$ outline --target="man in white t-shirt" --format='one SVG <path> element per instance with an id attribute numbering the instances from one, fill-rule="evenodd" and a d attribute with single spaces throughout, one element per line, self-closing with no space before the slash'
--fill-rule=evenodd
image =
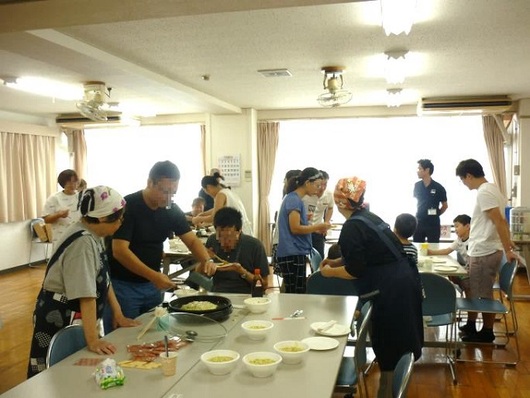
<path id="1" fill-rule="evenodd" d="M 328 173 L 322 170 L 320 172 L 323 176 L 322 182 L 320 187 L 318 190 L 316 195 L 312 196 L 305 195 L 302 199 L 306 208 L 309 220 L 308 221 L 310 225 L 316 224 L 324 222 L 329 223 L 332 217 L 334 205 L 333 194 L 329 191 L 326 190 L 329 177 Z M 312 245 L 320 254 L 322 259 L 326 258 L 324 255 L 325 237 L 327 236 L 320 233 L 312 233 Z"/>
<path id="2" fill-rule="evenodd" d="M 471 219 L 471 224 L 468 248 L 470 293 L 470 298 L 493 298 L 493 286 L 504 251 L 508 262 L 517 259 L 514 250 L 515 246 L 510 237 L 510 232 L 504 214 L 506 199 L 497 186 L 487 181 L 482 167 L 475 159 L 468 159 L 460 162 L 456 169 L 456 174 L 461 180 L 463 184 L 471 190 L 477 189 L 477 201 Z M 493 327 L 495 314 L 482 313 L 483 323 L 482 329 L 477 332 L 476 327 L 476 319 L 478 314 L 469 312 L 467 324 L 459 329 L 464 333 L 462 340 L 466 342 L 479 342 L 490 343 L 494 341 Z"/>

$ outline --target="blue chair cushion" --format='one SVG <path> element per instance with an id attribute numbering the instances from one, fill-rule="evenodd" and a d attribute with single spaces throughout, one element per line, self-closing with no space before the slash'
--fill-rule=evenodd
<path id="1" fill-rule="evenodd" d="M 509 313 L 507 309 L 500 301 L 496 300 L 488 299 L 466 298 L 457 298 L 457 309 L 463 311 L 491 313 L 500 313 L 504 314 Z"/>
<path id="2" fill-rule="evenodd" d="M 341 386 L 352 386 L 357 384 L 357 373 L 353 357 L 343 357 L 341 361 L 339 372 L 337 378 L 336 385 Z"/>

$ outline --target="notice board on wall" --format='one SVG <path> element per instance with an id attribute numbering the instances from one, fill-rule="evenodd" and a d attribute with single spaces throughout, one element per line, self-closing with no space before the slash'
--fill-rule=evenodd
<path id="1" fill-rule="evenodd" d="M 220 156 L 218 159 L 218 168 L 221 175 L 226 179 L 222 182 L 228 186 L 239 186 L 241 181 L 241 173 L 240 154 L 236 155 L 232 155 Z"/>

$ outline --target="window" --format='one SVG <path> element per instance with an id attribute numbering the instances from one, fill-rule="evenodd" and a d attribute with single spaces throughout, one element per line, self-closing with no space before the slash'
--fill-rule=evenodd
<path id="1" fill-rule="evenodd" d="M 471 215 L 474 207 L 476 191 L 469 191 L 455 175 L 456 166 L 463 159 L 474 158 L 482 164 L 488 180 L 493 181 L 483 134 L 481 116 L 460 116 L 456 117 L 416 117 L 281 121 L 279 143 L 270 197 L 271 213 L 280 208 L 284 174 L 289 170 L 313 167 L 327 171 L 330 176 L 328 189 L 332 191 L 339 178 L 356 175 L 368 181 L 365 201 L 370 203 L 370 209 L 392 226 L 398 214 L 406 212 L 415 215 L 416 202 L 412 195 L 414 183 L 418 181 L 416 173 L 418 159 L 430 158 L 434 165 L 433 179 L 443 185 L 447 191 L 449 208 L 441 218 L 442 224 L 451 224 L 456 215 L 464 213 Z M 344 218 L 335 210 L 332 221 L 343 222 Z"/>
<path id="2" fill-rule="evenodd" d="M 87 146 L 87 161 L 88 169 L 86 178 L 89 186 L 100 185 L 109 185 L 124 195 L 138 191 L 146 187 L 149 172 L 152 166 L 158 161 L 170 160 L 178 166 L 181 174 L 181 178 L 175 200 L 184 212 L 191 209 L 191 204 L 201 188 L 200 184 L 203 173 L 200 124 L 179 124 L 175 125 L 93 129 L 85 130 L 85 138 Z"/>

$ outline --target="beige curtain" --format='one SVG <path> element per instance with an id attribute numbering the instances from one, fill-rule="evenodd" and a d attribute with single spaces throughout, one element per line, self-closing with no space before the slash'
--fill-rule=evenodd
<path id="1" fill-rule="evenodd" d="M 71 141 L 71 146 L 73 153 L 73 167 L 77 174 L 79 178 L 86 178 L 87 172 L 87 164 L 86 160 L 87 154 L 87 150 L 84 132 L 84 130 L 71 130 L 67 132 L 67 135 Z"/>
<path id="2" fill-rule="evenodd" d="M 200 126 L 201 132 L 201 142 L 200 140 L 202 158 L 203 172 L 203 176 L 205 176 L 208 174 L 206 164 L 206 128 L 205 124 Z"/>
<path id="3" fill-rule="evenodd" d="M 41 216 L 47 197 L 56 191 L 57 184 L 55 166 L 55 137 L 5 132 L 0 132 L 0 222 L 15 222 L 35 218 Z"/>
<path id="4" fill-rule="evenodd" d="M 508 198 L 506 187 L 506 176 L 504 152 L 504 141 L 502 133 L 493 116 L 488 115 L 482 117 L 484 137 L 493 174 L 494 183 L 498 186 L 501 192 Z"/>
<path id="5" fill-rule="evenodd" d="M 260 122 L 258 125 L 257 149 L 258 157 L 258 174 L 259 178 L 258 189 L 259 193 L 258 220 L 258 237 L 264 245 L 268 255 L 270 255 L 271 245 L 269 229 L 270 218 L 270 214 L 268 198 L 270 191 L 271 184 L 279 138 L 279 122 Z"/>

